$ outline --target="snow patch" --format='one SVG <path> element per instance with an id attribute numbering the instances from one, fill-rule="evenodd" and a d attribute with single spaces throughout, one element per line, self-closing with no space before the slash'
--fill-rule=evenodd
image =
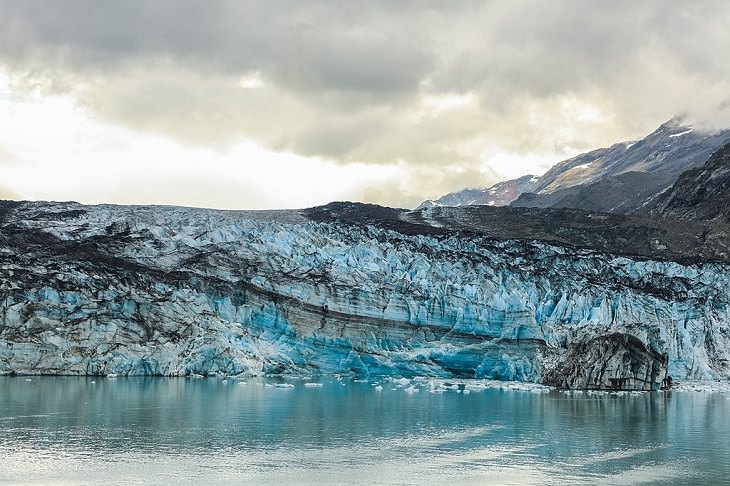
<path id="1" fill-rule="evenodd" d="M 679 137 L 683 135 L 687 134 L 693 131 L 693 128 L 689 128 L 689 129 L 682 132 L 675 134 L 671 135 L 670 134 L 668 138 L 674 138 Z"/>

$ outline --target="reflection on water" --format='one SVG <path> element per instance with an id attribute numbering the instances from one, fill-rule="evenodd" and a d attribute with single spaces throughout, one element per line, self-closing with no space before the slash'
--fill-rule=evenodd
<path id="1" fill-rule="evenodd" d="M 30 382 L 20 377 L 1 377 L 0 386 L 0 482 L 36 484 L 138 484 L 143 482 L 192 484 L 211 483 L 325 483 L 412 484 L 435 483 L 500 484 L 643 484 L 719 484 L 730 479 L 730 401 L 725 393 L 650 393 L 638 395 L 570 396 L 556 392 L 536 393 L 490 389 L 467 395 L 456 393 L 407 393 L 386 383 L 380 392 L 370 383 L 324 380 L 322 387 L 305 387 L 302 381 L 291 381 L 293 388 L 281 388 L 253 378 L 245 384 L 208 379 L 34 377 Z"/>

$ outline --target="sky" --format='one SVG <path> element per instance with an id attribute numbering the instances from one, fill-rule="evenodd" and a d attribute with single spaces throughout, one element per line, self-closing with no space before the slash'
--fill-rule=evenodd
<path id="1" fill-rule="evenodd" d="M 557 161 L 592 149 L 642 137 L 676 115 L 707 129 L 730 127 L 730 2 L 557 0 L 429 1 L 264 1 L 170 0 L 101 2 L 94 0 L 0 0 L 0 199 L 71 200 L 87 203 L 158 204 L 244 209 L 308 207 L 340 199 L 407 207 L 467 187 L 481 187 L 530 173 L 541 174 Z"/>

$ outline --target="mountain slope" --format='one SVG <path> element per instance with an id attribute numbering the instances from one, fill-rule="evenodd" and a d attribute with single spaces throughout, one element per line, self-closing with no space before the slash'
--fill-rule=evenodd
<path id="1" fill-rule="evenodd" d="M 730 223 L 730 143 L 712 155 L 703 167 L 693 169 L 683 173 L 672 187 L 657 200 L 654 213 L 662 216 L 687 220 L 708 220 L 717 219 Z"/>
<path id="2" fill-rule="evenodd" d="M 664 171 L 652 172 L 636 172 L 632 171 L 601 179 L 594 183 L 568 187 L 544 194 L 524 193 L 510 205 L 514 207 L 571 208 L 621 214 L 629 214 L 646 205 L 659 194 L 671 186 L 677 176 Z"/>
<path id="3" fill-rule="evenodd" d="M 606 178 L 629 172 L 646 172 L 653 173 L 659 171 L 677 176 L 688 169 L 703 164 L 711 154 L 730 140 L 730 130 L 713 133 L 703 132 L 681 124 L 681 119 L 672 119 L 639 141 L 619 143 L 607 148 L 600 149 L 577 156 L 557 164 L 539 178 L 533 191 L 540 194 L 550 193 L 563 188 L 593 183 Z"/>

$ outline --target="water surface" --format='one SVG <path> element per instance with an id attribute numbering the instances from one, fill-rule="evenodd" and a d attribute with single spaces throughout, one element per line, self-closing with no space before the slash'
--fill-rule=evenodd
<path id="1" fill-rule="evenodd" d="M 555 391 L 547 393 L 493 389 L 463 393 L 428 393 L 428 388 L 383 382 L 379 391 L 373 382 L 322 380 L 322 387 L 305 386 L 303 381 L 234 380 L 142 378 L 0 377 L 0 481 L 15 484 L 239 484 L 243 483 L 380 484 L 730 484 L 730 393 L 668 392 L 616 395 L 568 395 Z"/>

